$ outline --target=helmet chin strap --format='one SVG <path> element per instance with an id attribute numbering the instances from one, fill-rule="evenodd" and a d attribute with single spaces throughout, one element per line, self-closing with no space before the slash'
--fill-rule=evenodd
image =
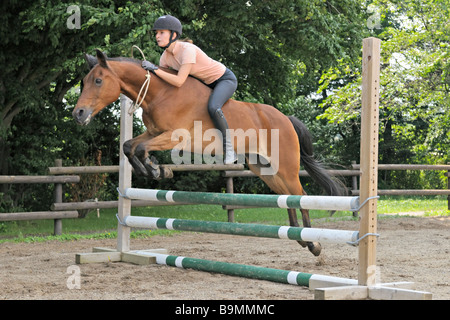
<path id="1" fill-rule="evenodd" d="M 179 35 L 175 31 L 171 31 L 169 43 L 165 46 L 160 48 L 166 49 L 173 43 L 177 40 L 179 39 Z M 176 36 L 173 40 L 173 35 L 176 34 Z"/>

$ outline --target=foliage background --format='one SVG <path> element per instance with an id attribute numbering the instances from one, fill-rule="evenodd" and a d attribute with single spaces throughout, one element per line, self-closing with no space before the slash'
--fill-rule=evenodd
<path id="1" fill-rule="evenodd" d="M 361 0 L 227 1 L 198 0 L 100 1 L 8 0 L 1 3 L 0 30 L 0 175 L 21 175 L 44 174 L 56 159 L 63 159 L 64 166 L 94 164 L 117 164 L 119 127 L 117 103 L 101 112 L 88 127 L 78 127 L 70 115 L 80 91 L 80 81 L 87 72 L 83 56 L 99 47 L 110 56 L 131 56 L 131 46 L 136 45 L 143 49 L 147 58 L 157 63 L 162 52 L 155 44 L 151 28 L 156 18 L 164 14 L 172 14 L 182 21 L 185 36 L 189 37 L 211 57 L 222 62 L 236 73 L 240 84 L 234 98 L 271 104 L 286 114 L 295 115 L 307 124 L 315 139 L 316 153 L 328 166 L 342 168 L 359 159 L 361 42 L 364 37 L 373 36 L 382 39 L 382 89 L 380 117 L 380 163 L 446 163 L 450 161 L 449 63 L 450 11 L 449 0 L 365 1 Z M 53 201 L 53 185 L 0 185 L 0 211 L 47 210 Z M 201 173 L 176 173 L 176 179 L 158 182 L 136 177 L 135 183 L 139 186 L 195 190 L 221 191 L 224 187 L 219 172 Z M 417 172 L 400 171 L 380 173 L 380 188 L 446 188 L 446 178 L 442 172 Z M 98 185 L 94 188 L 72 186 L 66 190 L 66 201 L 96 198 L 107 200 L 116 198 L 117 174 L 92 178 Z M 270 192 L 256 179 L 240 179 L 235 182 L 236 192 Z M 80 7 L 80 29 L 68 28 L 67 22 L 74 13 L 67 10 L 72 4 Z M 320 192 L 307 178 L 302 182 L 310 194 Z M 161 162 L 170 163 L 169 152 L 157 154 Z M 137 118 L 133 126 L 136 134 L 144 129 Z"/>

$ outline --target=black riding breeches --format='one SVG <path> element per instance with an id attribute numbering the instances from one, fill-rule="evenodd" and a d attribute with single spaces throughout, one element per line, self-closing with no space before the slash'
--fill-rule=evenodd
<path id="1" fill-rule="evenodd" d="M 208 86 L 214 90 L 212 92 L 208 102 L 208 111 L 211 117 L 213 118 L 217 110 L 222 108 L 223 105 L 231 98 L 235 91 L 237 87 L 237 79 L 233 72 L 227 68 L 223 76 Z"/>

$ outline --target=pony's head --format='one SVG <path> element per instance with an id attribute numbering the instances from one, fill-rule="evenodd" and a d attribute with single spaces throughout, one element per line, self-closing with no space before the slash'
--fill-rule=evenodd
<path id="1" fill-rule="evenodd" d="M 91 69 L 89 73 L 83 78 L 83 90 L 74 109 L 72 114 L 76 122 L 81 125 L 87 125 L 93 117 L 105 107 L 118 99 L 121 91 L 120 79 L 118 77 L 108 64 L 106 56 L 99 50 L 97 50 L 96 57 L 85 54 L 85 57 Z"/>

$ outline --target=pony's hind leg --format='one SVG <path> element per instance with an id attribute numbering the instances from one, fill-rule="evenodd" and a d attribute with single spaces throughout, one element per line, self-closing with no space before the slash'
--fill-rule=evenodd
<path id="1" fill-rule="evenodd" d="M 296 241 L 303 247 L 308 247 L 309 251 L 315 255 L 315 256 L 319 256 L 322 248 L 320 243 L 316 242 Z M 296 209 L 287 209 L 290 223 L 290 226 L 297 227 L 299 227 L 298 219 L 297 216 Z M 309 215 L 309 211 L 301 208 L 302 216 L 303 227 L 311 227 Z"/>
<path id="2" fill-rule="evenodd" d="M 300 245 L 304 246 L 303 247 L 307 246 L 309 250 L 313 255 L 318 256 L 320 255 L 322 249 L 321 244 L 317 242 L 313 242 L 299 241 Z M 310 219 L 309 210 L 305 209 L 300 209 L 302 216 L 303 227 L 306 228 L 311 228 L 311 224 Z M 288 212 L 289 217 L 291 225 L 291 227 L 293 222 L 297 224 L 298 225 L 296 210 L 296 209 L 288 209 Z M 306 195 L 308 193 L 306 193 L 301 185 L 300 180 L 299 183 L 302 190 L 302 195 Z M 292 212 L 289 211 L 290 210 L 292 210 Z"/>
<path id="3" fill-rule="evenodd" d="M 271 189 L 278 194 L 289 195 L 305 195 L 306 193 L 303 189 L 297 175 L 295 174 L 289 174 L 285 172 L 284 168 L 280 166 L 280 169 L 276 175 L 260 175 L 260 167 L 248 163 L 250 170 L 257 174 Z M 316 256 L 320 255 L 321 249 L 320 243 L 315 242 L 297 241 L 304 247 L 308 247 L 309 251 Z M 287 209 L 289 218 L 290 226 L 299 227 L 298 219 L 296 209 Z M 311 227 L 310 219 L 308 210 L 302 209 L 301 208 L 303 227 L 307 228 Z M 298 172 L 297 168 L 296 172 Z"/>
<path id="4" fill-rule="evenodd" d="M 287 189 L 288 187 L 289 193 L 287 194 L 300 195 L 307 195 L 303 188 L 301 184 L 297 174 L 293 175 L 289 175 L 290 179 L 286 178 L 287 176 L 282 180 L 286 182 Z M 315 256 L 319 256 L 321 252 L 322 247 L 321 247 L 320 243 L 316 242 L 298 241 L 303 247 L 307 246 L 310 252 L 314 254 Z M 302 216 L 303 228 L 310 228 L 311 226 L 309 210 L 305 209 L 300 209 Z M 299 226 L 296 209 L 288 209 L 288 214 L 291 227 L 292 226 Z"/>

